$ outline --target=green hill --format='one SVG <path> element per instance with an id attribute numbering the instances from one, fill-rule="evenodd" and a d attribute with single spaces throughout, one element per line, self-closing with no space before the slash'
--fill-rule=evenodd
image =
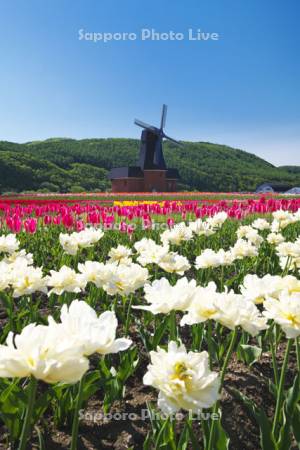
<path id="1" fill-rule="evenodd" d="M 105 190 L 110 188 L 110 183 L 107 179 L 107 172 L 113 167 L 136 164 L 139 146 L 139 141 L 132 139 L 90 139 L 78 140 L 58 138 L 54 138 L 43 141 L 35 141 L 22 144 L 0 141 L 0 192 L 14 191 L 18 192 L 26 190 L 44 190 L 64 192 L 86 190 L 86 191 Z M 226 146 L 202 142 L 197 143 L 185 142 L 184 147 L 179 148 L 167 141 L 164 146 L 165 158 L 169 167 L 178 168 L 181 176 L 179 190 L 222 191 L 253 191 L 258 184 L 265 181 L 289 184 L 293 186 L 300 185 L 300 170 L 291 170 L 292 166 L 278 168 L 258 157 L 252 154 Z"/>
<path id="2" fill-rule="evenodd" d="M 279 168 L 293 174 L 300 174 L 300 166 L 294 166 L 290 165 L 292 166 L 280 166 Z"/>

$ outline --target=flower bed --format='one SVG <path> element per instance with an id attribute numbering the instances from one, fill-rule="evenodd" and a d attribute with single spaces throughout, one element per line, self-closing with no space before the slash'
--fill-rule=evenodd
<path id="1" fill-rule="evenodd" d="M 174 448 L 237 449 L 292 449 L 299 436 L 300 304 L 300 218 L 299 199 L 263 199 L 223 202 L 212 205 L 192 201 L 103 206 L 91 202 L 69 205 L 62 202 L 22 205 L 1 203 L 2 231 L 0 238 L 0 324 L 0 448 L 16 447 L 25 450 L 27 444 L 41 448 L 132 448 L 137 449 Z"/>

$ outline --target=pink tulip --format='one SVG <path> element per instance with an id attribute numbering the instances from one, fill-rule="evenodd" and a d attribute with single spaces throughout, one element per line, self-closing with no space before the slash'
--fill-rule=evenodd
<path id="1" fill-rule="evenodd" d="M 81 220 L 77 220 L 76 223 L 76 231 L 79 232 L 85 229 L 85 225 L 83 221 Z"/>
<path id="2" fill-rule="evenodd" d="M 134 233 L 134 229 L 135 229 L 134 225 L 130 224 L 132 225 L 128 225 L 127 228 L 127 233 L 130 238 L 131 238 L 133 233 Z"/>
<path id="3" fill-rule="evenodd" d="M 168 218 L 167 220 L 167 224 L 170 229 L 173 227 L 175 222 L 173 218 Z"/>
<path id="4" fill-rule="evenodd" d="M 119 230 L 122 232 L 126 232 L 127 230 L 127 226 L 126 222 L 122 221 L 121 223 L 120 221 Z"/>
<path id="5" fill-rule="evenodd" d="M 47 225 L 51 225 L 52 221 L 52 216 L 46 215 L 44 217 L 44 224 Z"/>
<path id="6" fill-rule="evenodd" d="M 36 232 L 37 228 L 37 219 L 33 218 L 29 218 L 24 221 L 24 228 L 26 232 L 27 233 L 34 234 Z"/>
<path id="7" fill-rule="evenodd" d="M 73 226 L 74 224 L 74 220 L 72 215 L 71 214 L 67 214 L 65 215 L 64 215 L 62 219 L 63 225 L 67 228 L 69 228 Z"/>

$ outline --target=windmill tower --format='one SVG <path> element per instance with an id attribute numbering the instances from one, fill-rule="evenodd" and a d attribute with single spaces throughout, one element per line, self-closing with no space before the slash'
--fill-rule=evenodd
<path id="1" fill-rule="evenodd" d="M 140 167 L 144 169 L 150 169 L 155 168 L 163 170 L 166 170 L 166 165 L 163 154 L 163 139 L 166 139 L 179 146 L 182 146 L 179 142 L 171 138 L 165 134 L 164 129 L 166 123 L 167 109 L 167 105 L 164 104 L 162 110 L 161 121 L 160 128 L 155 127 L 148 124 L 137 119 L 133 122 L 144 129 L 141 135 L 141 141 L 139 163 Z"/>
<path id="2" fill-rule="evenodd" d="M 148 124 L 135 118 L 134 123 L 142 128 L 138 165 L 112 169 L 109 174 L 109 177 L 112 181 L 112 188 L 113 192 L 138 192 L 136 191 L 153 192 L 176 191 L 177 185 L 177 180 L 179 176 L 177 169 L 173 169 L 167 168 L 163 153 L 163 139 L 167 139 L 178 146 L 182 146 L 179 142 L 171 138 L 165 134 L 164 129 L 166 121 L 167 111 L 167 105 L 163 105 L 160 126 L 159 128 Z"/>

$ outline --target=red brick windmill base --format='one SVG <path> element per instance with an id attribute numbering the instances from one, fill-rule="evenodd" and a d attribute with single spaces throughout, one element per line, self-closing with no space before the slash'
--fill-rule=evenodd
<path id="1" fill-rule="evenodd" d="M 112 179 L 112 191 L 115 192 L 177 192 L 177 178 L 171 178 L 167 177 L 167 170 L 143 170 L 143 177 L 128 177 L 118 178 Z"/>

